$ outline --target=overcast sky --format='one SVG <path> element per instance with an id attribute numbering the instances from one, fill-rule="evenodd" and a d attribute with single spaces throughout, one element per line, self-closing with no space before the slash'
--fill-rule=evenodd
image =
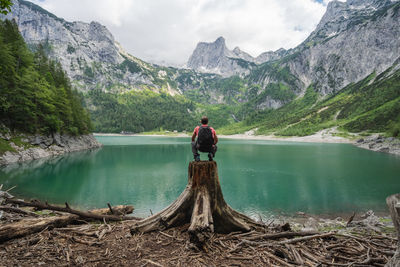
<path id="1" fill-rule="evenodd" d="M 197 43 L 202 41 L 211 42 L 221 36 L 225 37 L 228 48 L 232 49 L 237 46 L 255 57 L 264 51 L 276 50 L 282 47 L 286 49 L 294 47 L 302 42 L 314 29 L 325 12 L 327 3 L 331 0 L 31 0 L 58 16 L 70 21 L 82 21 L 86 22 L 97 21 L 106 26 L 114 36 L 130 54 L 149 62 L 179 65 L 186 63 Z"/>

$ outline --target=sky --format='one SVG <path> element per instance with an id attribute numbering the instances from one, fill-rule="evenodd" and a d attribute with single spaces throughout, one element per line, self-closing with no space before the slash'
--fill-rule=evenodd
<path id="1" fill-rule="evenodd" d="M 186 63 L 196 46 L 198 42 L 213 42 L 220 36 L 225 37 L 227 48 L 232 49 L 237 47 L 255 57 L 264 52 L 283 48 L 288 49 L 297 46 L 313 31 L 326 10 L 327 3 L 332 0 L 30 0 L 58 16 L 68 21 L 80 21 L 87 22 L 96 21 L 106 26 L 111 32 L 116 40 L 132 55 L 149 62 L 167 65 L 182 66 Z"/>

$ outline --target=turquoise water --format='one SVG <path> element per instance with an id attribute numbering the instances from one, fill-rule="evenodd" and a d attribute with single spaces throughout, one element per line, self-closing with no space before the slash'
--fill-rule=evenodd
<path id="1" fill-rule="evenodd" d="M 315 214 L 332 214 L 371 210 L 377 211 L 386 211 L 385 199 L 388 195 L 400 192 L 400 157 L 386 154 L 368 151 L 346 144 L 299 143 L 274 141 L 254 141 L 221 139 L 216 157 L 222 189 L 225 199 L 233 208 L 253 216 L 266 216 L 279 213 L 292 214 L 299 211 Z M 0 169 L 0 184 L 4 184 L 5 188 L 17 186 L 12 192 L 20 197 L 34 197 L 44 201 L 59 203 L 67 202 L 81 208 L 105 207 L 108 202 L 112 204 L 134 204 L 136 216 L 148 216 L 152 212 L 158 212 L 175 200 L 186 186 L 188 164 L 192 159 L 190 144 L 190 138 L 109 136 L 96 138 L 105 146 L 97 150 L 73 153 L 62 157 L 9 166 Z M 202 153 L 202 159 L 206 159 L 208 155 Z"/>

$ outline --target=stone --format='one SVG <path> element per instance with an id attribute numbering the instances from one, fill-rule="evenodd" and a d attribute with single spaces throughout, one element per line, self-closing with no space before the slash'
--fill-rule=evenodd
<path id="1" fill-rule="evenodd" d="M 42 142 L 42 136 L 38 135 L 36 135 L 32 137 L 31 142 L 30 140 L 31 145 L 40 145 Z"/>
<path id="2" fill-rule="evenodd" d="M 386 152 L 386 153 L 390 151 L 390 148 L 388 147 L 383 147 L 379 149 L 379 152 Z"/>
<path id="3" fill-rule="evenodd" d="M 55 144 L 55 145 L 63 147 L 64 145 L 61 141 L 61 137 L 59 133 L 55 133 L 57 134 L 53 134 L 53 144 Z"/>
<path id="4" fill-rule="evenodd" d="M 359 139 L 355 142 L 359 143 L 363 143 L 365 141 L 362 137 L 361 139 Z"/>
<path id="5" fill-rule="evenodd" d="M 371 143 L 368 145 L 369 149 L 370 149 L 374 148 L 375 144 L 376 143 Z"/>

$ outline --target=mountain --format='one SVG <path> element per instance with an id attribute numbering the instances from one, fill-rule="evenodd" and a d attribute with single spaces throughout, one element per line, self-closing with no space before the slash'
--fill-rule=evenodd
<path id="1" fill-rule="evenodd" d="M 254 61 L 255 63 L 260 64 L 264 63 L 268 61 L 277 60 L 283 57 L 289 53 L 290 51 L 281 48 L 275 51 L 270 51 L 264 52 L 255 58 Z"/>
<path id="2" fill-rule="evenodd" d="M 391 66 L 400 57 L 400 22 L 399 5 L 398 1 L 382 0 L 348 0 L 347 2 L 333 1 L 328 4 L 326 12 L 316 28 L 305 41 L 298 46 L 287 51 L 283 49 L 272 52 L 265 52 L 256 58 L 252 58 L 241 52 L 236 53 L 227 49 L 223 38 L 219 38 L 213 43 L 199 43 L 189 60 L 188 67 L 209 72 L 219 73 L 227 77 L 238 74 L 244 79 L 246 84 L 257 87 L 257 109 L 277 108 L 291 101 L 296 97 L 303 95 L 311 84 L 323 96 L 337 92 L 349 84 L 361 80 L 373 72 L 379 74 Z"/>
<path id="3" fill-rule="evenodd" d="M 197 117 L 206 113 L 217 128 L 228 125 L 233 130 L 242 131 L 254 126 L 262 133 L 274 128 L 277 124 L 283 127 L 276 119 L 282 120 L 288 128 L 291 122 L 284 118 L 304 118 L 299 115 L 307 116 L 305 111 L 372 75 L 379 76 L 390 68 L 396 71 L 400 51 L 399 2 L 387 0 L 367 0 L 363 1 L 349 0 L 345 2 L 333 1 L 328 4 L 326 13 L 316 28 L 304 42 L 292 49 L 265 52 L 255 58 L 238 48 L 231 50 L 227 48 L 223 36 L 212 43 L 199 43 L 188 62 L 189 69 L 165 67 L 147 63 L 125 52 L 106 28 L 98 23 L 68 22 L 29 2 L 15 0 L 12 12 L 6 18 L 14 18 L 25 40 L 34 51 L 42 46 L 51 58 L 59 62 L 73 82 L 74 87 L 81 91 L 94 122 L 95 131 L 130 131 L 135 132 L 155 130 L 189 130 Z M 335 125 L 331 120 L 325 126 Z M 375 109 L 382 105 L 376 103 Z M 272 119 L 273 114 L 280 114 Z M 299 110 L 297 104 L 304 108 Z M 172 123 L 165 124 L 166 119 Z"/>
<path id="4" fill-rule="evenodd" d="M 317 27 L 305 41 L 293 50 L 291 54 L 273 62 L 267 62 L 252 70 L 248 78 L 251 83 L 260 84 L 263 91 L 272 83 L 282 83 L 289 86 L 296 95 L 303 95 L 306 89 L 312 84 L 321 95 L 327 95 L 339 91 L 348 84 L 359 81 L 373 72 L 380 73 L 390 67 L 400 57 L 400 15 L 398 2 L 370 0 L 364 1 L 348 0 L 347 2 L 333 1 L 328 4 L 326 12 Z M 288 73 L 283 77 L 277 77 L 276 73 L 284 70 Z"/>
<path id="5" fill-rule="evenodd" d="M 271 51 L 263 53 L 255 58 L 243 51 L 238 46 L 232 50 L 229 50 L 226 45 L 224 37 L 219 37 L 213 43 L 202 42 L 198 43 L 194 51 L 188 61 L 187 66 L 192 69 L 202 72 L 219 74 L 225 77 L 236 75 L 243 77 L 250 74 L 251 70 L 256 67 L 256 65 L 267 61 L 279 59 L 286 54 L 286 49 L 280 49 L 275 52 Z"/>
<path id="6" fill-rule="evenodd" d="M 36 50 L 39 44 L 44 46 L 49 57 L 59 62 L 71 80 L 75 88 L 83 92 L 88 92 L 95 89 L 99 89 L 105 92 L 116 93 L 122 93 L 130 91 L 144 91 L 148 90 L 158 93 L 165 93 L 169 95 L 185 95 L 194 100 L 206 103 L 226 103 L 223 92 L 214 91 L 215 82 L 222 78 L 216 74 L 204 74 L 193 70 L 159 66 L 145 62 L 127 53 L 114 38 L 107 28 L 97 22 L 86 23 L 82 22 L 69 22 L 57 16 L 30 2 L 22 0 L 15 0 L 10 13 L 6 16 L 0 14 L 0 19 L 14 19 L 17 24 L 22 35 L 32 50 Z M 94 108 L 89 101 L 88 108 Z"/>
<path id="7" fill-rule="evenodd" d="M 49 56 L 58 61 L 79 90 L 86 91 L 96 88 L 111 91 L 124 91 L 134 89 L 141 89 L 150 87 L 155 91 L 166 91 L 173 95 L 179 94 L 179 90 L 169 85 L 169 81 L 162 70 L 127 53 L 115 39 L 106 27 L 97 22 L 86 23 L 82 22 L 68 22 L 30 2 L 21 0 L 15 0 L 10 14 L 2 18 L 15 19 L 22 35 L 27 43 L 33 48 L 40 44 L 44 44 Z"/>
<path id="8" fill-rule="evenodd" d="M 400 136 L 400 60 L 397 60 L 393 65 L 380 74 L 372 73 L 356 83 L 351 83 L 339 91 L 326 97 L 317 92 L 313 86 L 308 87 L 304 95 L 279 108 L 266 110 L 252 113 L 239 124 L 226 126 L 218 131 L 223 134 L 229 134 L 240 133 L 252 130 L 257 134 L 269 135 L 273 134 L 281 136 L 304 136 L 311 135 L 322 130 L 328 131 L 335 135 L 340 135 L 351 138 L 351 133 L 365 132 L 370 133 L 385 132 L 391 136 Z"/>

